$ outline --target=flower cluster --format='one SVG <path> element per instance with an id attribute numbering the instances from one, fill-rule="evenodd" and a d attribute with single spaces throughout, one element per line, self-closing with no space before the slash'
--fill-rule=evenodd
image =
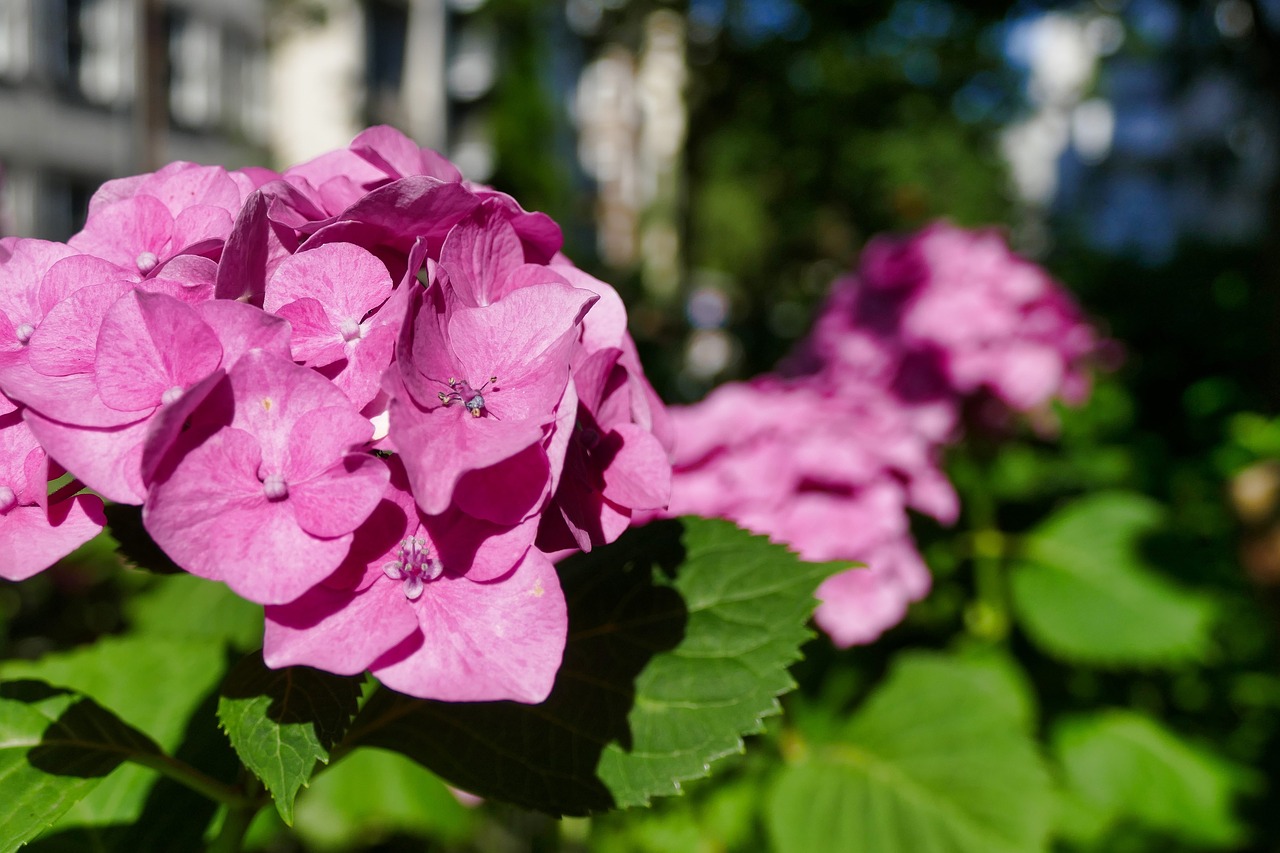
<path id="1" fill-rule="evenodd" d="M 868 244 L 858 273 L 837 281 L 811 334 L 776 374 L 717 388 L 701 403 L 672 411 L 678 437 L 675 478 L 670 512 L 724 516 L 794 547 L 807 560 L 859 560 L 867 567 L 837 574 L 820 586 L 816 622 L 841 646 L 870 642 L 902 618 L 908 603 L 925 595 L 931 580 L 910 536 L 908 508 L 950 524 L 959 512 L 957 497 L 937 462 L 941 448 L 958 436 L 962 404 L 979 395 L 1021 412 L 1041 406 L 1055 395 L 1079 401 L 1088 391 L 1086 363 L 1098 346 L 1095 334 L 1066 292 L 1039 268 L 1013 254 L 998 234 L 936 224 L 907 239 L 879 238 Z"/>
<path id="2" fill-rule="evenodd" d="M 566 606 L 548 553 L 609 543 L 630 523 L 632 513 L 665 507 L 670 487 L 671 426 L 641 370 L 619 295 L 563 258 L 558 225 L 490 188 L 467 183 L 449 162 L 387 127 L 362 132 L 349 146 L 279 174 L 174 163 L 152 174 L 108 182 L 92 197 L 86 227 L 64 244 L 24 239 L 0 241 L 0 487 L 1 575 L 14 580 L 34 574 L 94 535 L 104 525 L 101 500 L 78 492 L 82 483 L 110 501 L 141 506 L 147 532 L 179 566 L 266 606 L 265 657 L 269 665 L 307 664 L 338 673 L 374 672 L 386 685 L 413 695 L 440 699 L 541 701 L 550 690 L 566 642 Z M 55 461 L 77 479 L 50 496 Z"/>

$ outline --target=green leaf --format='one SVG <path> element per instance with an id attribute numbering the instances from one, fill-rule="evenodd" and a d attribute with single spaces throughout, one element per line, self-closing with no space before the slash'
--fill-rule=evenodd
<path id="1" fill-rule="evenodd" d="M 472 811 L 460 803 L 439 778 L 402 755 L 378 749 L 363 749 L 345 757 L 318 775 L 297 801 L 297 832 L 310 849 L 344 851 L 373 844 L 378 840 L 394 833 L 403 832 L 444 842 L 460 843 L 468 839 L 476 822 Z"/>
<path id="2" fill-rule="evenodd" d="M 5 661 L 0 664 L 0 676 L 7 679 L 37 679 L 90 696 L 170 751 L 179 746 L 187 722 L 205 696 L 214 689 L 226 666 L 221 643 L 168 640 L 162 642 L 146 637 L 104 638 L 89 646 L 66 652 L 47 655 L 35 661 Z M 58 825 L 128 823 L 139 817 L 157 772 L 137 765 L 119 769 L 111 785 L 101 786 L 67 812 Z"/>
<path id="3" fill-rule="evenodd" d="M 152 540 L 142 521 L 141 507 L 122 504 L 108 504 L 105 509 L 109 533 L 117 542 L 117 551 L 128 563 L 140 569 L 165 575 L 180 574 L 184 571 Z"/>
<path id="4" fill-rule="evenodd" d="M 373 695 L 352 726 L 351 745 L 369 744 L 403 752 L 467 791 L 555 814 L 575 814 L 647 803 L 652 796 L 678 794 L 681 781 L 707 775 L 711 761 L 742 749 L 742 735 L 760 731 L 762 717 L 779 711 L 776 696 L 794 686 L 786 667 L 799 657 L 817 584 L 843 565 L 803 563 L 785 549 L 723 521 L 689 518 L 633 529 L 612 545 L 565 561 L 558 569 L 569 606 L 569 635 L 564 660 L 549 700 L 535 707 L 511 702 L 447 703 L 416 700 L 383 690 Z"/>
<path id="5" fill-rule="evenodd" d="M 144 734 L 132 728 L 88 697 L 36 681 L 23 680 L 0 683 L 0 851 L 14 850 L 46 828 L 97 785 L 100 780 L 129 758 L 161 754 L 158 746 Z"/>
<path id="6" fill-rule="evenodd" d="M 1018 564 L 1011 578 L 1012 601 L 1018 616 L 1029 637 L 1049 654 L 1071 662 L 1103 666 L 1138 666 L 1170 664 L 1201 658 L 1206 651 L 1215 610 L 1212 602 L 1172 584 L 1147 565 L 1141 550 L 1142 539 L 1162 526 L 1163 512 L 1159 504 L 1137 494 L 1116 492 L 1095 495 L 1072 503 L 1049 518 L 1026 539 L 1025 562 Z"/>
<path id="7" fill-rule="evenodd" d="M 1248 784 L 1248 776 L 1222 759 L 1188 743 L 1156 721 L 1133 712 L 1117 710 L 1066 719 L 1055 726 L 1052 739 L 1054 752 L 1061 763 L 1070 793 L 1112 823 L 1129 817 L 1152 829 L 1173 834 L 1199 846 L 1232 847 L 1244 840 L 1245 833 L 1233 810 L 1235 795 Z"/>
<path id="8" fill-rule="evenodd" d="M 1028 853 L 1045 848 L 1054 803 L 1049 779 L 1026 728 L 1025 707 L 1006 676 L 985 663 L 971 664 L 938 655 L 910 654 L 899 658 L 889 676 L 848 723 L 838 741 L 814 745 L 809 753 L 784 771 L 768 794 L 765 819 L 777 851 L 856 850 L 865 853 Z"/>
<path id="9" fill-rule="evenodd" d="M 238 596 L 223 584 L 184 573 L 154 577 L 145 590 L 125 601 L 126 615 L 133 633 L 157 637 L 220 641 L 243 653 L 261 647 L 263 636 L 263 608 Z"/>
<path id="10" fill-rule="evenodd" d="M 294 800 L 298 790 L 309 782 L 317 762 L 328 763 L 332 746 L 342 735 L 356 712 L 361 692 L 361 679 L 336 676 L 306 667 L 293 667 L 277 670 L 267 669 L 259 651 L 243 658 L 233 669 L 224 682 L 218 708 L 219 721 L 243 763 L 257 775 L 271 793 L 282 820 L 292 825 Z"/>

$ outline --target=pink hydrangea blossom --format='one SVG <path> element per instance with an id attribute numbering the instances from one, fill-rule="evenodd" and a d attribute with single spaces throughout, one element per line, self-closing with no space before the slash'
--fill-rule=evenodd
<path id="1" fill-rule="evenodd" d="M 949 524 L 960 512 L 956 495 L 939 466 L 940 449 L 959 436 L 962 403 L 973 395 L 988 395 L 1014 410 L 1027 411 L 1058 395 L 1078 401 L 1088 388 L 1087 362 L 1097 348 L 1097 338 L 1065 291 L 1036 266 L 1014 255 L 994 231 L 974 232 L 939 223 L 907 238 L 877 238 L 869 243 L 857 274 L 837 280 L 812 332 L 776 374 L 716 388 L 702 403 L 672 411 L 678 439 L 670 514 L 693 513 L 726 517 L 793 547 L 806 560 L 858 560 L 866 567 L 834 575 L 820 587 L 816 621 L 839 646 L 870 642 L 903 618 L 909 603 L 928 593 L 930 576 L 911 538 L 908 509 Z"/>
<path id="2" fill-rule="evenodd" d="M 117 503 L 141 504 L 145 529 L 177 565 L 269 607 L 268 663 L 305 663 L 345 673 L 371 669 L 394 690 L 440 699 L 541 701 L 551 688 L 566 639 L 566 606 L 550 559 L 535 545 L 545 518 L 570 546 L 586 548 L 615 538 L 637 512 L 665 506 L 670 476 L 671 423 L 640 368 L 621 301 L 611 287 L 576 270 L 560 253 L 560 227 L 504 194 L 463 180 L 455 166 L 390 127 L 362 132 L 349 146 L 278 173 L 176 163 L 149 174 L 109 181 L 93 196 L 86 226 L 67 243 L 0 240 L 0 406 L 0 528 L 9 542 L 28 535 L 32 544 L 12 571 L 26 577 L 51 563 L 102 526 L 100 501 L 64 491 L 44 500 L 45 465 L 56 461 L 82 482 Z"/>

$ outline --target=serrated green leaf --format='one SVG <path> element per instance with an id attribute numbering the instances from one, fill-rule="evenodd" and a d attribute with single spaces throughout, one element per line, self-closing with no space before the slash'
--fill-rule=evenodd
<path id="1" fill-rule="evenodd" d="M 1109 824 L 1128 817 L 1154 830 L 1171 833 L 1200 846 L 1228 847 L 1240 844 L 1246 833 L 1232 810 L 1235 797 L 1248 780 L 1245 773 L 1214 755 L 1188 743 L 1156 721 L 1133 712 L 1117 710 L 1063 720 L 1055 727 L 1052 738 L 1054 751 L 1063 768 L 1069 789 L 1076 797 L 1106 817 Z"/>
<path id="2" fill-rule="evenodd" d="M 247 656 L 234 667 L 222 685 L 217 717 L 243 763 L 262 781 L 272 795 L 282 819 L 292 825 L 294 800 L 299 789 L 308 783 L 317 763 L 328 763 L 331 746 L 341 738 L 358 707 L 362 679 L 337 676 L 306 667 L 293 667 L 277 670 L 267 669 L 259 652 Z"/>
<path id="3" fill-rule="evenodd" d="M 1012 603 L 1022 625 L 1032 640 L 1051 655 L 1073 662 L 1096 665 L 1135 666 L 1170 664 L 1201 658 L 1206 650 L 1215 609 L 1212 602 L 1174 585 L 1148 566 L 1141 552 L 1142 539 L 1161 526 L 1164 517 L 1160 505 L 1138 494 L 1116 492 L 1080 499 L 1053 515 L 1026 539 L 1025 560 L 1017 565 L 1011 577 Z"/>
<path id="4" fill-rule="evenodd" d="M 783 548 L 722 521 L 690 518 L 633 529 L 612 545 L 566 561 L 558 568 L 569 605 L 569 636 L 564 660 L 549 700 L 535 707 L 516 703 L 446 703 L 415 700 L 386 691 L 375 692 L 352 726 L 352 743 L 374 745 L 403 752 L 467 791 L 555 814 L 579 814 L 646 803 L 650 797 L 678 793 L 681 781 L 707 775 L 712 760 L 742 749 L 742 735 L 760 731 L 762 716 L 778 712 L 776 696 L 794 686 L 786 669 L 810 634 L 806 626 L 817 584 L 844 565 L 803 563 Z"/>
<path id="5" fill-rule="evenodd" d="M 1023 721 L 1022 701 L 1012 693 L 1008 680 L 984 664 L 970 664 L 936 655 L 915 654 L 900 658 L 888 678 L 855 714 L 838 741 L 813 746 L 811 752 L 783 772 L 767 796 L 766 823 L 775 847 L 781 853 L 812 853 L 816 850 L 855 850 L 865 853 L 1025 853 L 1045 849 L 1053 805 L 1050 781 Z"/>
<path id="6" fill-rule="evenodd" d="M 158 746 L 145 735 L 132 728 L 88 697 L 36 681 L 25 680 L 0 683 L 0 851 L 12 851 L 44 830 L 126 759 L 161 754 Z"/>
<path id="7" fill-rule="evenodd" d="M 126 723 L 146 733 L 168 751 L 177 748 L 187 722 L 203 698 L 213 690 L 226 667 L 221 643 L 108 637 L 80 649 L 45 656 L 35 661 L 0 661 L 0 677 L 7 679 L 37 679 L 86 694 L 110 709 Z M 66 813 L 58 826 L 128 823 L 139 817 L 157 773 L 144 767 L 128 766 L 119 769 L 111 785 L 98 787 Z"/>
<path id="8" fill-rule="evenodd" d="M 439 778 L 404 756 L 379 749 L 362 749 L 344 758 L 319 774 L 297 801 L 297 832 L 310 849 L 344 851 L 373 844 L 382 837 L 401 832 L 456 843 L 466 840 L 475 823 L 474 813 L 460 803 Z"/>

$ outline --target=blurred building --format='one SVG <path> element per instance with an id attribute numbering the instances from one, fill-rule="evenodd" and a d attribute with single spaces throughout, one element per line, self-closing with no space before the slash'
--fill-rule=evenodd
<path id="1" fill-rule="evenodd" d="M 439 150 L 456 162 L 468 178 L 484 181 L 493 173 L 495 154 L 485 122 L 485 98 L 498 79 L 497 31 L 491 19 L 480 13 L 485 0 L 297 0 L 294 11 L 277 17 L 271 63 L 271 146 L 280 164 L 292 164 L 348 143 L 357 132 L 372 124 L 394 124 L 421 144 Z"/>
<path id="2" fill-rule="evenodd" d="M 0 0 L 0 178 L 3 182 L 2 233 L 63 239 L 79 227 L 91 192 L 105 179 L 151 169 L 174 158 L 233 165 L 263 161 L 267 136 L 267 106 L 261 81 L 266 73 L 266 0 Z"/>

